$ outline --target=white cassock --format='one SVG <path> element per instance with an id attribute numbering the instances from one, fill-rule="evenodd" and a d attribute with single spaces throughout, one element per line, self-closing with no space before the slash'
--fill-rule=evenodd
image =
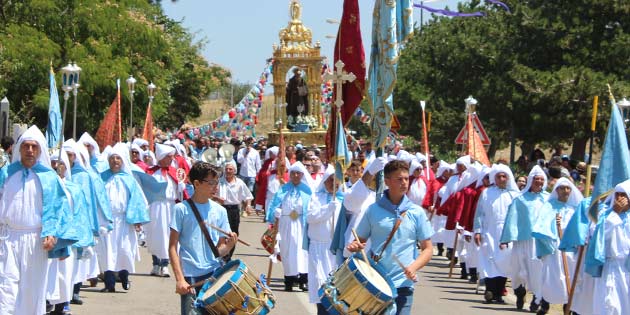
<path id="1" fill-rule="evenodd" d="M 42 226 L 42 191 L 40 181 L 33 171 L 29 171 L 25 178 L 22 171 L 18 171 L 6 180 L 0 206 L 0 314 L 45 314 L 46 282 L 48 271 L 48 260 L 47 253 L 43 248 L 41 236 Z"/>
<path id="2" fill-rule="evenodd" d="M 156 256 L 160 259 L 169 259 L 168 248 L 170 230 L 169 226 L 172 210 L 176 203 L 175 201 L 179 198 L 178 185 L 170 176 L 162 174 L 162 170 L 157 170 L 152 176 L 158 181 L 167 183 L 165 194 L 166 199 L 153 202 L 149 208 L 150 222 L 143 226 L 145 233 L 147 246 L 151 254 Z"/>
<path id="3" fill-rule="evenodd" d="M 630 253 L 630 224 L 626 221 L 622 220 L 618 214 L 613 211 L 606 217 L 605 228 L 605 248 L 606 260 L 603 266 L 602 276 L 598 278 L 594 278 L 594 286 L 593 299 L 600 302 L 593 303 L 593 315 L 621 315 L 630 313 L 630 272 L 628 269 L 628 261 Z"/>
<path id="4" fill-rule="evenodd" d="M 436 243 L 444 243 L 448 247 L 452 246 L 454 239 L 454 230 L 446 230 L 445 227 L 448 217 L 443 215 L 439 215 L 435 214 L 432 223 L 435 233 L 432 237 L 432 241 Z M 437 193 L 440 198 L 444 202 L 447 197 L 446 193 L 448 188 L 444 184 Z M 439 207 L 436 205 L 436 209 Z"/>
<path id="5" fill-rule="evenodd" d="M 568 303 L 568 294 L 562 258 L 562 252 L 558 250 L 559 240 L 555 240 L 555 247 L 556 249 L 553 254 L 547 255 L 541 258 L 542 264 L 542 284 L 540 289 L 541 295 L 539 298 L 537 295 L 537 304 L 543 299 L 551 304 L 564 304 Z M 559 212 L 561 219 L 561 227 L 563 231 L 566 227 L 575 210 L 573 207 L 565 206 Z M 573 275 L 576 263 L 573 252 L 566 252 L 565 254 L 567 259 L 569 279 L 573 279 Z"/>
<path id="6" fill-rule="evenodd" d="M 131 273 L 135 272 L 134 259 L 140 260 L 138 248 L 138 240 L 134 225 L 126 223 L 126 210 L 129 196 L 123 181 L 117 176 L 112 176 L 105 184 L 106 192 L 111 204 L 113 224 L 113 231 L 101 233 L 97 247 L 98 258 L 102 271 L 114 271 L 127 270 Z M 99 222 L 106 222 L 106 218 L 99 218 Z"/>
<path id="7" fill-rule="evenodd" d="M 308 271 L 308 251 L 302 248 L 304 233 L 302 221 L 303 209 L 302 199 L 299 193 L 296 195 L 292 194 L 295 190 L 286 194 L 281 204 L 281 207 L 274 210 L 274 214 L 275 218 L 279 219 L 278 230 L 278 235 L 277 239 L 282 259 L 283 268 L 285 276 L 296 276 L 300 274 L 306 274 Z M 298 216 L 295 220 L 290 217 L 292 211 L 297 212 Z"/>
<path id="8" fill-rule="evenodd" d="M 282 186 L 278 180 L 276 176 L 276 174 L 270 174 L 267 179 L 268 179 L 268 183 L 267 188 L 265 203 L 265 209 L 268 210 L 271 202 L 272 201 L 275 194 L 280 188 Z"/>
<path id="9" fill-rule="evenodd" d="M 70 256 L 63 260 L 55 259 L 49 259 L 49 269 L 47 283 L 47 300 L 53 305 L 70 301 L 72 299 L 74 282 L 76 269 L 79 262 L 76 257 L 76 249 L 71 247 Z M 70 209 L 75 209 L 71 193 L 64 186 L 64 190 L 69 202 Z"/>
<path id="10" fill-rule="evenodd" d="M 318 295 L 318 291 L 320 287 L 326 280 L 329 274 L 337 268 L 336 258 L 330 249 L 333 233 L 335 228 L 334 221 L 338 218 L 341 207 L 341 202 L 332 212 L 329 206 L 331 203 L 332 194 L 325 191 L 321 191 L 316 193 L 312 199 L 307 216 L 309 246 L 308 257 L 309 255 L 308 277 L 309 303 L 320 303 L 320 299 Z"/>
<path id="11" fill-rule="evenodd" d="M 506 277 L 507 271 L 501 270 L 497 264 L 497 259 L 501 258 L 502 253 L 500 253 L 499 244 L 503 229 L 508 208 L 516 192 L 510 191 L 506 189 L 501 189 L 496 186 L 491 186 L 484 190 L 479 199 L 475 215 L 474 232 L 481 234 L 481 243 L 478 264 L 478 271 L 481 278 Z"/>
<path id="12" fill-rule="evenodd" d="M 344 196 L 343 204 L 350 215 L 347 228 L 344 234 L 345 244 L 347 245 L 354 241 L 354 237 L 351 229 L 356 229 L 364 214 L 368 207 L 376 201 L 376 193 L 368 188 L 365 184 L 362 179 L 354 184 L 350 190 Z M 349 257 L 353 254 L 344 248 L 343 257 Z M 366 244 L 365 251 L 369 252 L 371 245 L 369 238 Z"/>
<path id="13" fill-rule="evenodd" d="M 413 182 L 409 187 L 409 191 L 407 195 L 410 200 L 415 204 L 421 207 L 427 190 L 426 184 L 422 178 L 415 178 Z"/>

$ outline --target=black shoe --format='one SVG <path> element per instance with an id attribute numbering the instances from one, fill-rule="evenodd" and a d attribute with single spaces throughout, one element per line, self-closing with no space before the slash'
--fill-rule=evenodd
<path id="1" fill-rule="evenodd" d="M 292 292 L 293 290 L 293 285 L 291 284 L 286 284 L 285 282 L 284 290 L 287 292 Z"/>
<path id="2" fill-rule="evenodd" d="M 308 285 L 305 283 L 301 283 L 299 286 L 300 289 L 304 292 L 308 292 Z"/>
<path id="3" fill-rule="evenodd" d="M 517 298 L 516 303 L 516 307 L 518 310 L 522 310 L 524 306 L 525 300 L 526 290 L 522 285 L 513 290 Z"/>
<path id="4" fill-rule="evenodd" d="M 506 304 L 506 302 L 500 297 L 495 300 L 494 301 L 495 303 L 500 304 Z"/>
<path id="5" fill-rule="evenodd" d="M 49 313 L 53 311 L 54 307 L 54 305 L 50 304 L 49 301 L 46 301 L 46 313 Z"/>
<path id="6" fill-rule="evenodd" d="M 493 299 L 493 295 L 491 291 L 486 290 L 484 293 L 484 295 L 485 303 L 488 304 L 492 303 Z"/>
<path id="7" fill-rule="evenodd" d="M 539 304 L 535 303 L 535 302 L 533 299 L 532 302 L 530 304 L 529 308 L 530 312 L 534 313 L 538 311 L 539 307 Z"/>
<path id="8" fill-rule="evenodd" d="M 122 288 L 125 290 L 129 290 L 131 286 L 131 284 L 127 279 L 126 281 L 122 281 Z"/>
<path id="9" fill-rule="evenodd" d="M 115 289 L 113 288 L 104 288 L 100 290 L 100 292 L 107 293 L 114 293 L 115 291 Z"/>
<path id="10" fill-rule="evenodd" d="M 542 315 L 547 314 L 547 311 L 541 309 L 537 311 L 536 314 L 538 315 Z"/>
<path id="11" fill-rule="evenodd" d="M 84 303 L 78 294 L 73 294 L 73 296 L 70 302 L 72 304 L 81 305 Z"/>

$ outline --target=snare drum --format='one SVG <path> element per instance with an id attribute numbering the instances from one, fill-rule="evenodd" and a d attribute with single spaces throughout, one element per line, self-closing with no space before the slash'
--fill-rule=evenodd
<path id="1" fill-rule="evenodd" d="M 232 260 L 223 267 L 215 271 L 213 275 L 204 285 L 198 295 L 195 306 L 206 309 L 212 315 L 268 314 L 275 304 L 275 298 L 271 290 L 267 285 L 263 276 L 258 280 L 249 268 L 240 260 Z"/>
<path id="2" fill-rule="evenodd" d="M 318 291 L 321 302 L 328 312 L 333 315 L 352 314 L 382 314 L 385 310 L 394 300 L 397 292 L 393 283 L 383 275 L 387 273 L 370 258 L 368 263 L 363 260 L 361 256 L 355 254 L 347 259 L 327 280 Z"/>

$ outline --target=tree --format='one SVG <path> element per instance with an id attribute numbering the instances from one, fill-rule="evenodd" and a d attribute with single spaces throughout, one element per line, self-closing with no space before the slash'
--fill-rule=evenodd
<path id="1" fill-rule="evenodd" d="M 4 92 L 15 106 L 30 109 L 22 112 L 23 117 L 17 117 L 21 121 L 32 120 L 43 129 L 47 122 L 48 100 L 48 73 L 51 63 L 57 71 L 69 61 L 75 61 L 82 69 L 78 103 L 77 130 L 92 132 L 96 130 L 116 92 L 115 79 L 122 78 L 123 110 L 124 122 L 129 120 L 129 97 L 124 81 L 131 73 L 137 80 L 134 101 L 134 124 L 141 127 L 148 100 L 146 85 L 152 81 L 157 87 L 153 108 L 154 119 L 159 126 L 179 126 L 185 121 L 200 114 L 199 105 L 211 91 L 225 83 L 229 73 L 221 67 L 209 64 L 200 54 L 204 42 L 194 42 L 192 36 L 180 23 L 165 16 L 159 4 L 150 1 L 132 0 L 114 2 L 66 0 L 62 1 L 44 0 L 23 1 L 0 2 L 0 92 Z M 68 137 L 71 127 L 65 130 Z"/>
<path id="2" fill-rule="evenodd" d="M 453 141 L 464 122 L 464 99 L 471 94 L 480 102 L 477 111 L 493 141 L 489 154 L 508 144 L 511 130 L 525 148 L 532 148 L 535 144 L 548 145 L 566 142 L 574 144 L 573 158 L 583 158 L 589 125 L 592 95 L 599 95 L 602 102 L 607 102 L 606 82 L 613 85 L 614 91 L 621 95 L 630 91 L 629 72 L 625 66 L 630 59 L 630 51 L 620 48 L 629 43 L 630 23 L 628 16 L 630 4 L 621 4 L 617 1 L 542 1 L 506 1 L 513 13 L 490 6 L 486 7 L 477 1 L 459 5 L 459 11 L 485 11 L 486 17 L 466 18 L 452 18 L 436 17 L 420 30 L 407 46 L 400 60 L 394 102 L 402 126 L 401 133 L 419 137 L 419 100 L 426 100 L 433 117 L 430 139 L 433 149 L 444 152 L 456 149 Z M 608 115 L 606 106 L 599 106 L 605 110 L 603 115 Z M 600 132 L 606 127 L 600 124 Z"/>

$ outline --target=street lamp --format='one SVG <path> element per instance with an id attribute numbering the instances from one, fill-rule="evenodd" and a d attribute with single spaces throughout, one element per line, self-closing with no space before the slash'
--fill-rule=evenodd
<path id="1" fill-rule="evenodd" d="M 134 132 L 135 134 L 133 127 L 133 96 L 135 92 L 135 84 L 137 81 L 131 74 L 126 81 L 129 90 L 130 104 L 130 122 L 129 126 L 128 135 L 129 142 L 131 142 L 133 138 Z"/>
<path id="2" fill-rule="evenodd" d="M 77 105 L 77 99 L 78 89 L 80 85 L 79 82 L 80 73 L 82 69 L 75 63 L 73 63 L 71 67 L 72 67 L 73 75 L 73 79 L 71 83 L 72 90 L 73 92 L 74 99 L 73 126 L 73 139 L 77 139 L 76 131 L 76 127 Z"/>
<path id="3" fill-rule="evenodd" d="M 476 108 L 475 108 L 478 103 L 478 101 L 472 97 L 472 95 L 470 96 L 464 100 L 466 105 L 466 113 L 471 113 L 475 112 Z"/>
<path id="4" fill-rule="evenodd" d="M 74 89 L 75 73 L 75 69 L 70 62 L 65 67 L 61 68 L 62 78 L 62 89 L 64 92 L 64 107 L 63 111 L 62 120 L 61 133 L 59 141 L 59 147 L 64 139 L 64 132 L 66 121 L 67 106 L 67 102 L 70 97 L 69 92 Z"/>
<path id="5" fill-rule="evenodd" d="M 4 137 L 9 135 L 9 105 L 10 105 L 8 100 L 5 96 L 0 102 L 0 106 L 1 120 L 2 127 L 0 130 L 0 137 Z"/>
<path id="6" fill-rule="evenodd" d="M 147 86 L 147 88 L 149 99 L 149 103 L 153 103 L 152 102 L 154 98 L 154 94 L 156 87 L 152 82 Z"/>
<path id="7" fill-rule="evenodd" d="M 622 116 L 624 120 L 624 124 L 627 124 L 630 119 L 628 118 L 630 109 L 630 101 L 623 97 L 617 104 L 622 113 Z"/>

